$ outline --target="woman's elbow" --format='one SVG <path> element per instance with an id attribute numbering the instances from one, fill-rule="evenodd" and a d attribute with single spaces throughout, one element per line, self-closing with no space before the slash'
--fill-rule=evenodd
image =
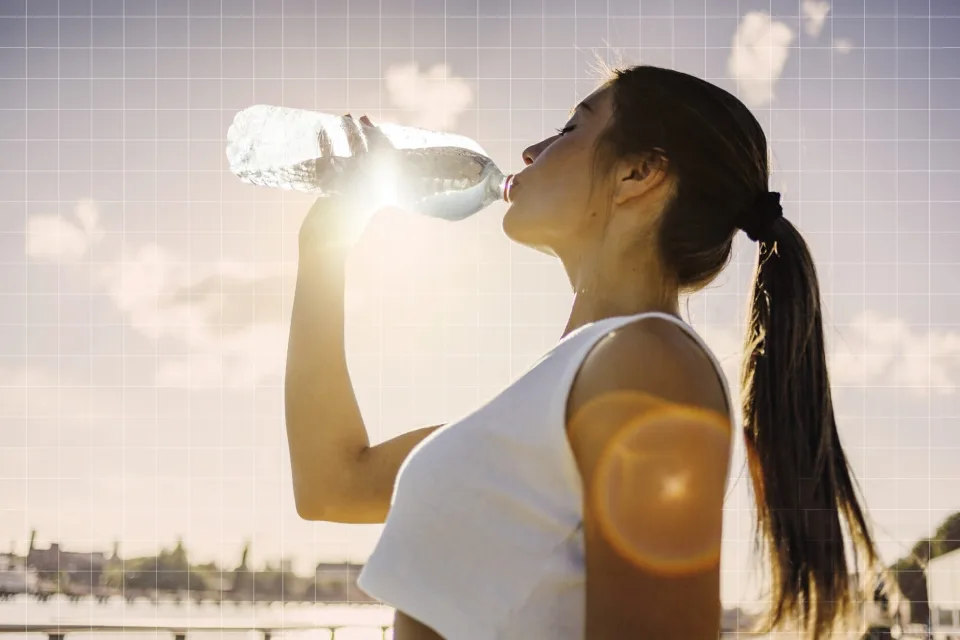
<path id="1" fill-rule="evenodd" d="M 330 510 L 331 495 L 329 490 L 322 490 L 324 483 L 309 480 L 294 476 L 293 483 L 294 505 L 298 516 L 302 519 L 308 521 L 327 521 Z"/>
<path id="2" fill-rule="evenodd" d="M 295 506 L 297 514 L 302 520 L 311 521 L 326 521 L 325 510 L 315 502 L 309 502 L 305 500 L 295 500 Z"/>

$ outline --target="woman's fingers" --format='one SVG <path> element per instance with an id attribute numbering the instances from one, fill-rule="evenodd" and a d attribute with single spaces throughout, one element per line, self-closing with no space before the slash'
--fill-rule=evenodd
<path id="1" fill-rule="evenodd" d="M 355 156 L 368 152 L 395 148 L 392 143 L 372 122 L 367 115 L 355 118 L 348 112 L 344 117 L 344 127 L 351 153 Z"/>
<path id="2" fill-rule="evenodd" d="M 361 132 L 361 125 L 348 112 L 343 119 L 343 125 L 351 155 L 356 156 L 364 153 L 367 149 L 367 145 L 364 136 Z"/>
<path id="3" fill-rule="evenodd" d="M 367 141 L 367 148 L 372 151 L 394 149 L 394 146 L 387 136 L 375 125 L 370 120 L 368 116 L 364 115 L 358 120 L 363 127 L 363 131 Z"/>

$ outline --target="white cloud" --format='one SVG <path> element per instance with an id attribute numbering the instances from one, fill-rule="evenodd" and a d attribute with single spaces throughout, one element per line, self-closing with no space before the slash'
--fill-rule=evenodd
<path id="1" fill-rule="evenodd" d="M 280 298 L 283 273 L 232 262 L 206 263 L 187 263 L 159 245 L 148 245 L 136 250 L 125 249 L 119 260 L 102 268 L 97 277 L 132 328 L 153 339 L 169 338 L 188 346 L 188 355 L 176 359 L 164 358 L 158 366 L 156 383 L 164 386 L 219 387 L 251 386 L 268 377 L 281 373 L 284 361 L 287 330 L 282 319 L 283 302 Z"/>
<path id="2" fill-rule="evenodd" d="M 436 64 L 422 74 L 416 62 L 393 65 L 385 71 L 386 86 L 390 102 L 399 108 L 411 110 L 413 120 L 411 125 L 434 130 L 448 130 L 452 128 L 457 118 L 473 99 L 473 93 L 470 86 L 463 78 L 451 76 L 449 67 L 445 64 Z"/>
<path id="3" fill-rule="evenodd" d="M 738 84 L 743 101 L 751 107 L 765 106 L 774 98 L 773 85 L 782 73 L 788 54 L 788 48 L 794 37 L 792 30 L 785 23 L 773 21 L 768 14 L 761 12 L 750 12 L 743 17 L 733 38 L 732 49 L 728 63 L 728 71 Z"/>
<path id="4" fill-rule="evenodd" d="M 185 347 L 180 357 L 161 353 L 156 372 L 156 382 L 162 386 L 201 387 L 248 387 L 283 372 L 287 332 L 282 316 L 286 306 L 280 296 L 284 275 L 280 269 L 232 262 L 189 262 L 174 252 L 153 244 L 137 248 L 122 243 L 116 259 L 89 265 L 94 271 L 96 284 L 123 314 L 129 326 L 147 338 L 170 340 Z M 85 200 L 77 204 L 72 216 L 36 215 L 27 220 L 26 253 L 30 258 L 74 263 L 84 257 L 104 235 L 95 201 Z"/>
<path id="5" fill-rule="evenodd" d="M 960 332 L 932 329 L 926 332 L 914 331 L 903 320 L 882 317 L 872 312 L 866 312 L 856 318 L 850 327 L 840 328 L 840 338 L 831 349 L 831 380 L 838 384 L 894 384 L 909 388 L 913 394 L 919 397 L 930 395 L 952 395 L 960 382 Z"/>
<path id="6" fill-rule="evenodd" d="M 843 54 L 848 53 L 853 49 L 853 44 L 851 40 L 844 38 L 837 38 L 834 42 L 834 49 Z"/>
<path id="7" fill-rule="evenodd" d="M 156 383 L 161 386 L 189 387 L 193 388 L 252 387 L 269 377 L 282 374 L 285 362 L 288 330 L 277 322 L 263 325 L 251 325 L 238 332 L 224 336 L 212 336 L 207 349 L 196 349 L 189 355 L 179 359 L 167 359 L 158 366 Z"/>
<path id="8" fill-rule="evenodd" d="M 952 395 L 960 382 L 960 332 L 935 329 L 926 332 L 913 330 L 902 320 L 884 317 L 868 310 L 855 318 L 850 324 L 826 327 L 826 347 L 831 385 L 838 386 L 894 385 L 909 389 L 918 399 L 931 395 Z M 704 326 L 695 328 L 720 361 L 735 396 L 740 373 L 744 335 L 738 328 Z"/>
<path id="9" fill-rule="evenodd" d="M 806 33 L 813 37 L 819 37 L 830 9 L 830 4 L 824 0 L 803 0 L 801 7 L 804 20 L 804 28 Z"/>
<path id="10" fill-rule="evenodd" d="M 31 258 L 55 261 L 73 262 L 83 257 L 91 246 L 103 238 L 103 231 L 99 224 L 99 215 L 95 203 L 90 200 L 83 200 L 77 203 L 74 213 L 75 220 L 69 220 L 59 215 L 33 215 L 27 220 L 26 235 L 26 255 Z"/>

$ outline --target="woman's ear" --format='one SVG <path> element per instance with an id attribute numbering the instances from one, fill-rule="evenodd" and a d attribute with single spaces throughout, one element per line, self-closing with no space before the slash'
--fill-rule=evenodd
<path id="1" fill-rule="evenodd" d="M 628 160 L 621 161 L 618 166 L 614 197 L 614 204 L 620 206 L 634 199 L 644 197 L 666 181 L 667 175 L 667 164 L 666 157 L 658 152 L 635 157 Z"/>

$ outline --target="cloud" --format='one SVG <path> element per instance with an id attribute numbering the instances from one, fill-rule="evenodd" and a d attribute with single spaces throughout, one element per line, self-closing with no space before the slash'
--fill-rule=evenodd
<path id="1" fill-rule="evenodd" d="M 96 288 L 104 292 L 132 329 L 150 339 L 165 340 L 184 346 L 179 357 L 162 353 L 156 369 L 156 383 L 162 386 L 195 387 L 248 387 L 282 373 L 286 351 L 287 330 L 283 316 L 286 306 L 281 296 L 285 275 L 281 269 L 227 261 L 211 262 L 190 262 L 174 252 L 152 243 L 137 248 L 121 242 L 118 256 L 90 264 Z M 77 204 L 72 216 L 36 215 L 27 220 L 26 253 L 29 258 L 74 263 L 87 255 L 91 247 L 104 237 L 96 202 L 85 199 Z"/>
<path id="2" fill-rule="evenodd" d="M 411 125 L 434 130 L 449 130 L 454 126 L 456 119 L 470 103 L 474 97 L 470 86 L 463 78 L 451 76 L 449 67 L 445 64 L 437 64 L 421 74 L 418 63 L 412 62 L 390 66 L 385 73 L 385 81 L 390 102 L 399 108 L 410 110 L 413 118 Z"/>
<path id="3" fill-rule="evenodd" d="M 267 378 L 281 373 L 284 364 L 287 330 L 283 321 L 282 272 L 234 262 L 189 263 L 179 259 L 173 252 L 151 243 L 135 250 L 125 248 L 119 260 L 103 267 L 98 274 L 98 280 L 133 329 L 152 339 L 172 339 L 188 347 L 188 354 L 179 358 L 166 358 L 158 365 L 156 382 L 162 386 L 196 387 L 251 386 Z"/>
<path id="4" fill-rule="evenodd" d="M 902 319 L 886 318 L 875 312 L 867 311 L 855 317 L 851 323 L 827 328 L 826 347 L 831 385 L 838 386 L 894 385 L 907 389 L 918 398 L 925 398 L 931 395 L 952 395 L 960 382 L 960 332 L 935 329 L 926 332 L 913 330 Z M 720 361 L 731 387 L 731 392 L 736 395 L 742 357 L 743 331 L 730 327 L 703 326 L 695 328 Z"/>
<path id="5" fill-rule="evenodd" d="M 868 311 L 858 316 L 850 326 L 841 328 L 841 337 L 831 349 L 831 380 L 836 384 L 893 384 L 908 388 L 919 398 L 931 395 L 952 395 L 960 381 L 960 332 L 935 329 L 923 332 L 913 330 L 901 319 L 882 317 L 878 314 Z"/>
<path id="6" fill-rule="evenodd" d="M 813 37 L 819 37 L 830 9 L 830 4 L 824 0 L 803 0 L 801 7 L 804 20 L 804 29 L 807 34 Z"/>
<path id="7" fill-rule="evenodd" d="M 69 220 L 59 215 L 33 215 L 27 220 L 25 254 L 30 258 L 54 261 L 73 262 L 83 257 L 92 245 L 100 241 L 105 233 L 99 225 L 99 213 L 93 200 L 81 200 L 76 206 L 74 213 L 75 220 Z"/>
<path id="8" fill-rule="evenodd" d="M 852 41 L 846 38 L 837 38 L 834 42 L 834 49 L 843 54 L 849 53 L 853 49 L 853 45 Z"/>
<path id="9" fill-rule="evenodd" d="M 750 12 L 743 17 L 733 38 L 732 49 L 728 63 L 728 71 L 737 84 L 744 102 L 751 107 L 765 106 L 771 102 L 774 96 L 773 85 L 782 73 L 788 54 L 788 48 L 795 35 L 785 23 L 772 21 L 768 14 L 761 12 Z"/>
<path id="10" fill-rule="evenodd" d="M 252 325 L 230 335 L 214 340 L 215 347 L 202 350 L 196 349 L 190 354 L 178 359 L 167 359 L 157 367 L 156 382 L 159 386 L 200 388 L 243 387 L 254 387 L 268 378 L 281 375 L 284 370 L 288 329 L 278 324 L 265 325 Z"/>

